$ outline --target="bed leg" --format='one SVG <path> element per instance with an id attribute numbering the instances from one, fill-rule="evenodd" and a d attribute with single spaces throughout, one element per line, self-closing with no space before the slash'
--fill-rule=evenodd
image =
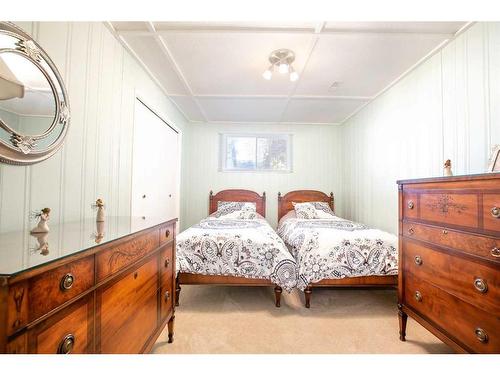
<path id="1" fill-rule="evenodd" d="M 304 290 L 305 298 L 305 306 L 306 308 L 310 308 L 310 301 L 312 292 L 312 288 L 309 286 Z"/>
<path id="2" fill-rule="evenodd" d="M 173 314 L 172 316 L 168 322 L 168 343 L 172 343 L 173 341 L 174 331 L 174 327 L 175 317 Z"/>
<path id="3" fill-rule="evenodd" d="M 275 294 L 275 305 L 276 307 L 280 307 L 281 296 L 282 292 L 282 288 L 279 286 L 275 286 L 274 290 Z"/>
<path id="4" fill-rule="evenodd" d="M 408 315 L 402 310 L 402 305 L 398 304 L 398 308 L 399 328 L 399 337 L 401 341 L 406 341 L 406 328 Z"/>
<path id="5" fill-rule="evenodd" d="M 179 300 L 180 296 L 181 288 L 178 277 L 178 275 L 176 279 L 175 300 L 175 306 L 179 306 Z"/>

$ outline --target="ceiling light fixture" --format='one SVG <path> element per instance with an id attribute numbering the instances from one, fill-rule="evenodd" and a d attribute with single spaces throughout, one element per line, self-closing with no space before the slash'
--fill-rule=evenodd
<path id="1" fill-rule="evenodd" d="M 294 62 L 295 58 L 294 52 L 288 49 L 279 49 L 272 52 L 269 57 L 270 66 L 263 74 L 263 79 L 270 80 L 272 77 L 273 71 L 277 68 L 278 72 L 282 74 L 289 73 L 289 79 L 293 82 L 298 80 L 299 76 L 297 72 L 293 68 L 291 64 Z"/>

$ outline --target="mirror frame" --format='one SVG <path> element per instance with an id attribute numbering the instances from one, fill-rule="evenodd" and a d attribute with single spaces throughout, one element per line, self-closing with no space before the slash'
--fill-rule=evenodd
<path id="1" fill-rule="evenodd" d="M 28 165 L 40 162 L 54 155 L 62 147 L 70 122 L 70 108 L 68 95 L 63 81 L 55 65 L 47 54 L 33 38 L 13 23 L 0 21 L 0 34 L 11 36 L 19 40 L 10 48 L 0 48 L 0 53 L 12 53 L 20 55 L 28 60 L 39 69 L 46 78 L 51 88 L 55 103 L 55 115 L 50 127 L 41 134 L 35 135 L 26 135 L 18 133 L 0 118 L 0 127 L 8 133 L 10 137 L 8 141 L 0 138 L 0 162 L 18 165 Z M 51 135 L 60 123 L 62 128 L 56 139 L 48 146 L 41 148 L 36 148 L 37 142 Z"/>

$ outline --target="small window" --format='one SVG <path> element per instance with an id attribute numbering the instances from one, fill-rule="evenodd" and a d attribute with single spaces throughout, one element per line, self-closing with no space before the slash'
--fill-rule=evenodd
<path id="1" fill-rule="evenodd" d="M 291 172 L 291 135 L 287 134 L 261 134 L 257 135 L 253 134 L 248 135 L 232 134 L 221 134 L 220 161 L 220 169 L 223 171 L 270 171 Z"/>

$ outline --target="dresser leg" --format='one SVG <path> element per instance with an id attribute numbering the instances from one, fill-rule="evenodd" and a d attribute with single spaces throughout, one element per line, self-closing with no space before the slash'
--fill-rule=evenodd
<path id="1" fill-rule="evenodd" d="M 408 315 L 403 311 L 402 310 L 402 306 L 398 304 L 398 308 L 399 328 L 399 333 L 400 337 L 399 337 L 401 341 L 406 341 L 405 336 L 406 338 L 406 328 Z"/>
<path id="2" fill-rule="evenodd" d="M 175 292 L 176 290 L 175 301 L 175 306 L 179 306 L 179 299 L 180 297 L 181 287 L 177 276 L 176 281 L 176 287 Z"/>
<path id="3" fill-rule="evenodd" d="M 312 289 L 309 285 L 304 291 L 305 297 L 305 306 L 306 308 L 310 308 L 310 303 L 312 291 Z"/>
<path id="4" fill-rule="evenodd" d="M 279 286 L 275 286 L 274 290 L 275 294 L 275 305 L 276 307 L 280 307 L 281 296 L 282 292 L 282 288 Z"/>
<path id="5" fill-rule="evenodd" d="M 172 343 L 173 342 L 174 330 L 174 326 L 175 316 L 173 315 L 168 322 L 168 343 Z"/>

